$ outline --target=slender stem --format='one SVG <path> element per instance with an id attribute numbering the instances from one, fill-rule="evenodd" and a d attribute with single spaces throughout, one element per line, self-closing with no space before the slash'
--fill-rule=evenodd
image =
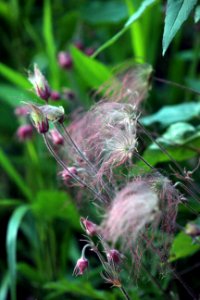
<path id="1" fill-rule="evenodd" d="M 61 167 L 66 170 L 67 170 L 70 175 L 75 181 L 84 186 L 89 190 L 100 200 L 104 202 L 106 201 L 93 189 L 89 186 L 83 181 L 72 173 L 70 170 L 63 162 L 55 152 L 48 141 L 48 140 L 45 134 L 43 134 L 44 141 L 49 151 L 56 160 Z"/>
<path id="2" fill-rule="evenodd" d="M 122 286 L 119 288 L 123 295 L 126 300 L 131 300 L 131 299 L 128 294 L 124 287 Z"/>
<path id="3" fill-rule="evenodd" d="M 154 76 L 153 79 L 156 81 L 164 83 L 169 85 L 174 86 L 181 89 L 195 93 L 198 95 L 200 95 L 200 92 L 194 89 L 190 88 L 178 83 L 164 79 L 160 78 Z"/>
<path id="4" fill-rule="evenodd" d="M 84 154 L 76 144 L 67 130 L 63 124 L 60 124 L 64 132 L 71 143 L 75 150 L 86 163 L 87 163 L 91 170 L 94 176 L 95 175 L 96 177 L 97 172 L 96 168 L 93 165 Z M 108 187 L 106 183 L 103 180 L 102 185 L 103 189 L 105 190 L 108 196 L 110 196 L 111 193 L 112 195 L 112 190 Z M 62 134 L 60 131 L 59 126 L 57 126 L 55 125 L 58 131 Z M 67 144 L 67 142 L 65 136 L 63 136 Z"/>

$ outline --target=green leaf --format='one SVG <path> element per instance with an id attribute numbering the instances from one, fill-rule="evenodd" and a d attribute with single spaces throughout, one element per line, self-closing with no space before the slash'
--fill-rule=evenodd
<path id="1" fill-rule="evenodd" d="M 199 22 L 200 18 L 200 5 L 198 5 L 195 9 L 194 22 L 197 23 Z"/>
<path id="2" fill-rule="evenodd" d="M 43 190 L 38 193 L 34 202 L 32 205 L 32 210 L 35 215 L 39 217 L 43 216 L 43 219 L 47 220 L 51 220 L 57 217 L 58 218 L 66 219 L 70 222 L 69 223 L 76 227 L 79 225 L 79 215 L 74 204 L 73 204 L 72 200 L 69 195 L 65 192 L 64 191 L 48 190 Z"/>
<path id="3" fill-rule="evenodd" d="M 55 292 L 54 296 L 57 296 L 57 298 L 63 294 L 68 293 L 70 293 L 70 295 L 77 295 L 80 299 L 80 296 L 84 297 L 89 297 L 89 299 L 95 299 L 100 300 L 111 299 L 109 300 L 116 299 L 113 297 L 115 296 L 110 293 L 104 291 L 96 290 L 88 281 L 78 280 L 78 279 L 74 282 L 67 280 L 62 280 L 57 282 L 53 282 L 47 283 L 44 287 L 49 290 L 53 290 Z M 49 296 L 47 299 L 51 299 Z"/>
<path id="4" fill-rule="evenodd" d="M 7 66 L 1 63 L 0 64 L 0 75 L 2 76 L 12 83 L 19 87 L 23 89 L 29 89 L 31 86 L 30 82 L 26 78 L 16 71 L 13 70 Z"/>
<path id="5" fill-rule="evenodd" d="M 200 250 L 200 245 L 194 243 L 191 237 L 183 232 L 180 232 L 175 238 L 171 247 L 170 254 L 170 259 L 169 257 L 170 262 L 193 255 L 195 253 Z"/>
<path id="6" fill-rule="evenodd" d="M 1 208 L 6 207 L 4 208 L 14 207 L 19 205 L 23 203 L 22 202 L 18 200 L 14 199 L 0 199 L 0 206 Z"/>
<path id="7" fill-rule="evenodd" d="M 191 125 L 186 123 L 181 122 L 171 125 L 167 130 L 161 137 L 156 140 L 169 154 L 174 160 L 180 161 L 188 159 L 197 155 L 196 149 L 198 150 L 200 146 L 200 132 L 199 128 L 196 128 Z M 150 165 L 155 166 L 157 163 L 162 162 L 170 161 L 171 159 L 159 146 L 159 145 L 153 142 L 146 150 L 143 155 L 143 157 Z M 143 164 L 141 161 L 139 165 Z"/>
<path id="8" fill-rule="evenodd" d="M 197 0 L 189 0 L 191 1 L 185 0 L 168 0 L 166 13 L 164 30 L 163 39 L 163 55 L 164 55 L 172 40 L 182 25 L 187 19 L 192 10 L 197 2 Z"/>
<path id="9" fill-rule="evenodd" d="M 17 106 L 22 104 L 23 101 L 27 101 L 27 99 L 34 102 L 37 98 L 32 92 L 30 92 L 17 88 L 14 87 L 10 85 L 5 84 L 1 84 L 0 87 L 0 98 L 4 101 L 13 106 Z"/>
<path id="10" fill-rule="evenodd" d="M 6 300 L 7 298 L 9 288 L 10 284 L 10 277 L 8 271 L 4 276 L 2 282 L 1 281 L 0 292 L 0 300 Z"/>
<path id="11" fill-rule="evenodd" d="M 31 200 L 32 197 L 30 189 L 27 186 L 24 180 L 19 174 L 12 164 L 9 159 L 0 147 L 0 165 L 5 171 L 9 176 L 15 183 L 24 195 L 27 198 Z"/>
<path id="12" fill-rule="evenodd" d="M 199 118 L 200 116 L 200 103 L 193 102 L 190 102 L 186 103 L 175 105 L 166 106 L 162 108 L 157 112 L 156 113 L 146 117 L 141 118 L 141 120 L 140 120 L 142 124 L 148 126 L 158 122 L 161 127 L 166 127 L 176 122 L 184 121 L 188 121 L 195 118 Z"/>
<path id="13" fill-rule="evenodd" d="M 16 300 L 16 253 L 17 235 L 21 222 L 26 213 L 29 211 L 30 207 L 28 205 L 24 205 L 19 207 L 13 212 L 9 221 L 8 226 L 6 237 L 6 246 L 8 263 L 8 267 L 10 276 L 11 286 L 11 298 L 12 300 Z"/>
<path id="14" fill-rule="evenodd" d="M 93 57 L 95 57 L 101 52 L 113 44 L 129 29 L 131 25 L 141 17 L 148 7 L 149 7 L 157 1 L 158 0 L 144 0 L 141 4 L 138 10 L 132 14 L 125 24 L 124 25 L 122 29 L 110 39 L 97 49 L 95 53 L 94 52 Z"/>
<path id="15" fill-rule="evenodd" d="M 89 57 L 75 47 L 71 47 L 71 52 L 73 59 L 73 60 L 75 67 L 79 73 L 85 81 L 90 87 L 96 88 L 103 84 L 106 81 L 112 77 L 112 74 L 107 67 L 100 62 L 96 60 L 93 58 Z"/>
<path id="16" fill-rule="evenodd" d="M 96 25 L 109 23 L 113 24 L 118 23 L 122 21 L 129 16 L 128 15 L 128 14 L 126 6 L 123 1 L 117 1 L 119 2 L 113 1 L 106 1 L 102 6 L 102 2 L 98 1 L 92 1 L 90 4 L 90 2 L 85 4 L 81 10 L 81 15 L 82 19 L 91 24 Z"/>

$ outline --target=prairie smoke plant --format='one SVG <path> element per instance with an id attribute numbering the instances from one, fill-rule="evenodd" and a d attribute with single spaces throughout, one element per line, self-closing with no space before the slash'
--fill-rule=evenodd
<path id="1" fill-rule="evenodd" d="M 29 124 L 23 124 L 25 125 L 21 125 L 17 130 L 17 133 L 16 133 L 19 140 L 19 141 L 23 141 L 31 139 L 33 135 L 33 127 Z"/>
<path id="2" fill-rule="evenodd" d="M 50 88 L 48 83 L 46 79 L 39 69 L 36 63 L 34 66 L 34 71 L 33 73 L 29 73 L 29 77 L 28 78 L 29 80 L 32 84 L 34 88 L 37 95 L 42 99 L 47 101 L 49 98 L 51 94 Z"/>
<path id="3" fill-rule="evenodd" d="M 102 235 L 105 239 L 110 241 L 115 244 L 120 238 L 124 244 L 128 242 L 132 243 L 136 241 L 139 235 L 139 233 L 145 229 L 145 226 L 154 220 L 158 212 L 159 208 L 159 199 L 157 195 L 144 180 L 139 180 L 128 183 L 122 190 L 117 193 L 115 198 L 111 204 L 101 226 L 102 230 Z"/>

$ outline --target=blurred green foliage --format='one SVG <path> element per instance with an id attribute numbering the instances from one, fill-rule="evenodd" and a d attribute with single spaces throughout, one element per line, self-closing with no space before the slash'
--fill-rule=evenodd
<path id="1" fill-rule="evenodd" d="M 199 6 L 194 10 L 197 1 L 180 0 L 176 2 L 169 0 L 166 8 L 165 1 L 153 0 L 76 0 L 41 1 L 31 0 L 0 0 L 0 34 L 1 38 L 0 57 L 0 97 L 1 105 L 0 166 L 1 170 L 0 209 L 1 242 L 0 257 L 0 300 L 15 299 L 121 299 L 121 295 L 117 289 L 111 289 L 105 285 L 99 274 L 102 268 L 93 261 L 86 277 L 76 278 L 72 277 L 73 268 L 80 253 L 80 246 L 78 242 L 82 233 L 79 223 L 79 213 L 74 202 L 74 190 L 67 190 L 57 179 L 56 164 L 47 151 L 40 137 L 35 134 L 32 140 L 24 143 L 19 143 L 16 137 L 16 130 L 20 123 L 14 115 L 14 108 L 24 101 L 35 101 L 39 103 L 40 99 L 32 93 L 30 84 L 27 78 L 28 69 L 32 67 L 34 62 L 38 63 L 53 89 L 57 91 L 72 90 L 75 94 L 75 100 L 60 99 L 55 105 L 64 105 L 67 114 L 79 107 L 87 109 L 93 104 L 91 93 L 113 76 L 113 68 L 126 63 L 145 62 L 152 64 L 156 76 L 169 80 L 165 84 L 153 81 L 149 98 L 143 103 L 142 108 L 146 115 L 140 118 L 141 123 L 156 135 L 156 143 L 149 140 L 141 150 L 144 159 L 154 167 L 163 168 L 170 174 L 171 159 L 157 144 L 161 144 L 175 160 L 179 161 L 183 168 L 194 169 L 198 162 L 200 140 L 199 117 L 199 94 L 169 85 L 169 81 L 177 81 L 199 91 Z M 177 272 L 183 273 L 184 280 L 199 294 L 196 261 L 199 256 L 199 243 L 184 233 L 184 228 L 188 221 L 194 221 L 197 217 L 186 207 L 181 207 L 177 218 L 183 229 L 176 235 L 171 250 L 170 262 L 177 262 Z M 153 261 L 149 262 L 147 257 L 146 262 L 151 274 L 142 269 L 137 284 L 133 284 L 129 273 L 125 274 L 131 299 L 164 299 L 165 295 L 157 288 L 155 278 L 160 281 L 161 290 L 170 291 L 173 299 L 194 299 L 189 294 L 185 298 L 185 291 L 182 284 L 175 279 L 170 272 L 160 277 Z M 57 57 L 59 51 L 68 51 L 72 57 L 73 67 L 69 70 L 60 69 Z M 75 47 L 76 42 L 81 42 L 85 50 L 90 47 L 94 52 L 93 56 L 89 56 Z M 198 214 L 199 209 L 198 202 L 195 207 L 189 198 L 189 203 Z M 94 208 L 88 204 L 86 214 L 89 209 L 94 216 Z M 194 177 L 197 183 L 200 177 L 196 171 Z"/>

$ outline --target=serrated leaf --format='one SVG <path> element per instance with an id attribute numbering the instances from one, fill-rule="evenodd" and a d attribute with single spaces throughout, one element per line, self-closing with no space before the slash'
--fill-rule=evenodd
<path id="1" fill-rule="evenodd" d="M 75 67 L 81 76 L 90 87 L 96 88 L 103 84 L 106 81 L 112 77 L 112 73 L 110 71 L 107 67 L 97 60 L 91 57 L 89 57 L 75 47 L 71 47 L 71 52 L 73 59 L 73 60 Z"/>
<path id="2" fill-rule="evenodd" d="M 158 122 L 161 127 L 166 127 L 174 123 L 182 121 L 188 121 L 194 118 L 199 118 L 200 116 L 200 103 L 192 102 L 187 102 L 189 103 L 185 103 L 176 105 L 172 105 L 166 106 L 162 108 L 157 112 L 149 116 L 141 118 L 141 123 L 147 126 L 148 126 Z"/>
<path id="3" fill-rule="evenodd" d="M 9 221 L 8 226 L 6 237 L 6 248 L 7 252 L 8 266 L 11 284 L 11 298 L 12 300 L 16 300 L 16 254 L 17 236 L 18 230 L 20 226 L 22 220 L 25 215 L 29 210 L 29 205 L 25 205 L 18 207 L 13 213 Z"/>
<path id="4" fill-rule="evenodd" d="M 183 232 L 180 232 L 175 238 L 171 247 L 170 253 L 170 257 L 169 259 L 171 262 L 183 258 L 193 255 L 195 253 L 200 250 L 200 245 L 194 243 L 191 237 Z"/>
<path id="5" fill-rule="evenodd" d="M 163 39 L 163 55 L 164 55 L 172 40 L 182 25 L 187 19 L 192 10 L 196 4 L 197 0 L 168 0 L 166 13 L 164 30 Z"/>

